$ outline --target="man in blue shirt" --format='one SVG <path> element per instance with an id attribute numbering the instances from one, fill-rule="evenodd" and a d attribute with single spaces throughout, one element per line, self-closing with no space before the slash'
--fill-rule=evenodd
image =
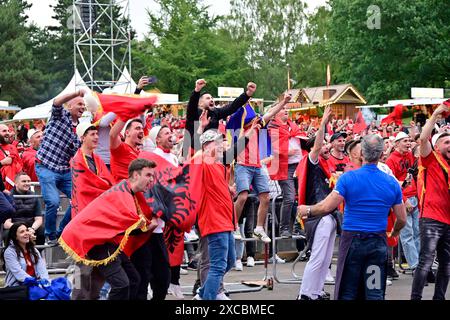
<path id="1" fill-rule="evenodd" d="M 386 227 L 389 211 L 392 207 L 397 218 L 393 232 L 388 236 L 395 237 L 406 223 L 406 213 L 402 199 L 402 194 L 398 181 L 377 169 L 377 164 L 383 152 L 384 146 L 383 139 L 377 135 L 368 135 L 363 138 L 361 146 L 364 161 L 361 169 L 345 173 L 339 180 L 336 187 L 330 195 L 315 206 L 299 206 L 297 214 L 303 218 L 330 213 L 345 200 L 343 231 L 340 243 L 336 284 L 335 291 L 335 299 L 348 300 L 354 300 L 362 297 L 368 300 L 383 300 L 385 295 L 387 258 Z M 364 287 L 364 292 L 360 289 Z"/>
<path id="2" fill-rule="evenodd" d="M 42 193 L 45 204 L 45 235 L 47 239 L 47 244 L 52 245 L 57 245 L 57 238 L 61 233 L 66 224 L 70 221 L 71 207 L 69 206 L 59 226 L 58 233 L 56 229 L 56 220 L 57 210 L 60 204 L 59 191 L 63 192 L 68 198 L 71 198 L 72 183 L 69 160 L 73 157 L 80 146 L 80 142 L 76 134 L 75 129 L 79 122 L 78 120 L 86 109 L 83 97 L 84 91 L 78 91 L 58 97 L 53 102 L 52 111 L 50 119 L 46 126 L 44 137 L 36 156 L 36 163 L 35 170 L 40 183 Z M 67 103 L 67 110 L 62 106 Z"/>

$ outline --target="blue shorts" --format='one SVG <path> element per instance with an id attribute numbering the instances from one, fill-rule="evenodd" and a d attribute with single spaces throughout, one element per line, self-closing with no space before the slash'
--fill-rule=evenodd
<path id="1" fill-rule="evenodd" d="M 269 193 L 269 179 L 266 173 L 260 168 L 256 167 L 244 166 L 236 164 L 235 169 L 235 180 L 237 195 L 244 191 L 250 191 L 250 185 L 256 193 L 256 194 Z"/>

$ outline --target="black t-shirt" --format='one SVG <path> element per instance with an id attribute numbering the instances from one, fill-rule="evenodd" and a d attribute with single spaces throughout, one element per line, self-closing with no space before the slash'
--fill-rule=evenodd
<path id="1" fill-rule="evenodd" d="M 86 154 L 87 163 L 89 168 L 92 172 L 96 174 L 97 172 L 95 162 L 93 158 L 94 157 L 87 156 Z"/>
<path id="2" fill-rule="evenodd" d="M 324 172 L 318 163 L 314 165 L 308 155 L 308 172 L 306 186 L 306 205 L 313 205 L 325 199 L 329 194 L 332 191 L 329 186 L 329 180 Z"/>

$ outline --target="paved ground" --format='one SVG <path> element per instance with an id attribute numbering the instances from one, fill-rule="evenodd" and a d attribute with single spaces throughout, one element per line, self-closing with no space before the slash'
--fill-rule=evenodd
<path id="1" fill-rule="evenodd" d="M 274 286 L 272 291 L 265 288 L 257 292 L 237 293 L 231 293 L 229 297 L 233 300 L 294 300 L 297 296 L 300 285 L 299 283 L 291 284 L 285 284 L 277 283 L 274 279 Z M 400 274 L 399 280 L 394 280 L 392 286 L 387 287 L 386 300 L 409 300 L 412 282 L 412 278 L 411 274 Z M 225 278 L 225 283 L 239 283 L 243 280 L 262 280 L 265 274 L 265 270 L 263 265 L 257 265 L 251 269 L 244 266 L 244 271 L 230 271 Z M 293 279 L 291 271 L 293 263 L 277 264 L 277 277 L 279 280 L 288 279 Z M 196 277 L 196 271 L 189 271 L 189 275 L 182 275 L 180 282 L 183 287 L 183 291 L 191 293 Z M 431 300 L 434 288 L 434 284 L 429 284 L 424 290 L 424 300 Z M 295 273 L 301 275 L 305 266 L 306 262 L 298 262 Z M 333 295 L 334 285 L 326 285 L 325 290 Z M 192 295 L 186 296 L 185 300 L 192 300 Z M 269 276 L 272 276 L 272 265 L 269 268 Z M 450 291 L 447 291 L 446 299 L 450 299 Z M 335 276 L 335 263 L 332 267 L 332 272 Z M 237 289 L 246 288 L 246 286 L 238 285 Z M 174 296 L 168 296 L 168 300 L 174 300 Z"/>

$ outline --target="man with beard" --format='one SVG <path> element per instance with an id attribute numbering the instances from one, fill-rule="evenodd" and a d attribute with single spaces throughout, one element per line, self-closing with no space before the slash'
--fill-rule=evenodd
<path id="1" fill-rule="evenodd" d="M 327 162 L 330 168 L 331 172 L 335 172 L 342 173 L 345 169 L 346 165 L 350 162 L 348 156 L 345 155 L 345 146 L 347 135 L 345 132 L 337 132 L 331 136 L 330 141 L 332 147 L 330 151 L 330 157 Z"/>
<path id="2" fill-rule="evenodd" d="M 140 151 L 139 149 L 143 144 L 144 133 L 142 120 L 138 119 L 133 119 L 125 122 L 120 118 L 111 129 L 110 134 L 110 143 L 111 159 L 110 157 L 111 172 L 116 182 L 119 182 L 120 180 L 127 179 L 128 175 L 128 166 L 133 160 L 137 159 Z M 124 137 L 124 141 L 121 140 L 120 135 L 123 128 L 125 128 Z"/>
<path id="3" fill-rule="evenodd" d="M 6 125 L 2 124 L 0 126 L 0 168 L 2 179 L 5 183 L 6 190 L 11 190 L 14 186 L 14 181 L 16 174 L 22 171 L 22 162 L 16 147 L 11 144 L 11 135 L 9 129 Z"/>
<path id="4" fill-rule="evenodd" d="M 37 176 L 39 180 L 46 210 L 45 215 L 45 234 L 47 238 L 47 244 L 51 245 L 55 245 L 59 236 L 67 223 L 70 221 L 71 213 L 71 206 L 68 206 L 63 219 L 60 224 L 57 232 L 56 227 L 56 221 L 57 211 L 60 204 L 60 200 L 59 191 L 63 192 L 68 198 L 71 198 L 72 187 L 72 183 L 69 160 L 73 157 L 80 146 L 80 141 L 77 136 L 75 130 L 80 118 L 85 110 L 84 91 L 77 91 L 77 92 L 61 96 L 56 98 L 53 103 L 51 117 L 46 127 L 44 136 L 36 156 L 36 164 L 35 168 Z M 62 106 L 66 104 L 67 110 Z"/>
<path id="5" fill-rule="evenodd" d="M 199 139 L 198 135 L 196 131 L 195 123 L 198 123 L 203 110 L 208 110 L 208 115 L 211 119 L 209 125 L 203 130 L 205 132 L 210 129 L 218 129 L 219 125 L 219 120 L 224 119 L 236 112 L 241 107 L 246 104 L 256 91 L 256 84 L 250 81 L 247 85 L 246 91 L 243 93 L 230 104 L 220 108 L 216 108 L 213 97 L 208 93 L 201 93 L 201 91 L 207 84 L 203 78 L 196 81 L 195 88 L 188 103 L 186 119 L 186 128 L 190 135 L 190 139 L 188 141 L 191 143 L 190 148 L 197 150 L 201 149 L 201 147 L 198 143 Z"/>
<path id="6" fill-rule="evenodd" d="M 436 250 L 439 264 L 433 300 L 444 300 L 449 280 L 450 270 L 450 184 L 449 176 L 450 172 L 450 133 L 444 132 L 434 135 L 430 144 L 431 134 L 439 115 L 450 112 L 450 108 L 443 103 L 435 111 L 424 127 L 420 137 L 420 152 L 418 184 L 419 204 L 421 215 L 420 227 L 421 241 L 421 247 L 418 266 L 415 270 L 411 296 L 412 300 L 420 300 L 428 273 L 433 263 Z"/>
<path id="7" fill-rule="evenodd" d="M 32 182 L 38 182 L 38 178 L 35 171 L 35 166 L 37 150 L 39 149 L 40 144 L 43 137 L 43 132 L 35 129 L 30 129 L 27 134 L 30 147 L 26 149 L 22 155 L 23 166 L 23 170 L 30 176 Z"/>

